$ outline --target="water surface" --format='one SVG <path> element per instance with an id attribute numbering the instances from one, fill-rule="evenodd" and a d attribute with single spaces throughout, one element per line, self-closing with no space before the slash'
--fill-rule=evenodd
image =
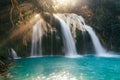
<path id="1" fill-rule="evenodd" d="M 77 58 L 71 59 L 73 58 L 67 58 L 59 56 L 55 56 L 49 57 L 49 56 L 47 57 L 29 58 L 22 59 L 16 60 L 15 60 L 14 64 L 10 69 L 10 74 L 8 80 L 120 80 L 120 58 L 103 58 L 91 56 L 89 56 Z"/>

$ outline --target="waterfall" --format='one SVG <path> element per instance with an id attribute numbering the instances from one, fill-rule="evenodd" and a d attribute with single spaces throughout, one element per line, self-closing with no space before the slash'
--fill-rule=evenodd
<path id="1" fill-rule="evenodd" d="M 51 33 L 51 57 L 53 54 L 53 44 L 52 46 L 53 42 L 53 30 L 52 27 L 50 31 Z"/>
<path id="2" fill-rule="evenodd" d="M 91 38 L 96 52 L 98 56 L 102 56 L 106 55 L 106 51 L 102 46 L 97 36 L 92 28 L 93 27 L 91 27 L 87 25 L 85 26 L 87 27 L 85 27 L 89 34 Z"/>
<path id="3" fill-rule="evenodd" d="M 76 14 L 72 14 L 67 13 L 63 14 L 54 14 L 54 17 L 59 20 L 60 25 L 61 25 L 58 29 L 60 30 L 61 28 L 61 35 L 63 42 L 63 51 L 65 54 L 65 56 L 70 57 L 78 57 L 78 55 L 76 49 L 74 40 L 76 37 L 76 29 L 77 29 L 83 32 L 87 31 L 89 34 L 92 40 L 92 42 L 94 46 L 97 56 L 110 57 L 112 57 L 112 55 L 111 55 L 104 49 L 99 40 L 96 34 L 95 35 L 95 31 L 90 26 L 86 25 L 84 20 L 83 17 Z M 39 16 L 38 15 L 39 19 L 33 27 L 32 38 L 31 54 L 31 56 L 42 56 L 42 38 L 43 34 L 44 34 L 48 31 L 50 31 L 47 29 L 52 29 L 50 30 L 51 32 L 51 50 L 50 52 L 52 56 L 53 53 L 53 48 L 54 50 L 53 45 L 54 41 L 53 39 L 53 35 L 52 31 L 53 33 L 52 27 L 54 27 L 54 24 L 53 26 L 47 22 L 43 20 L 45 19 L 41 19 L 43 18 Z M 52 23 L 54 23 L 53 21 Z M 72 36 L 73 34 L 73 38 Z"/>
<path id="4" fill-rule="evenodd" d="M 31 56 L 42 56 L 42 25 L 39 20 L 33 27 L 32 38 L 32 43 L 31 52 Z"/>
<path id="5" fill-rule="evenodd" d="M 58 19 L 61 25 L 62 37 L 64 45 L 64 51 L 66 56 L 69 57 L 77 57 L 78 56 L 77 53 L 75 46 L 75 44 L 71 34 L 69 26 L 63 21 L 65 20 L 62 20 L 59 16 L 55 15 L 53 16 Z"/>
<path id="6" fill-rule="evenodd" d="M 93 27 L 91 27 L 87 25 L 85 26 L 87 27 L 85 27 L 88 32 L 89 33 L 93 43 L 95 50 L 97 54 L 97 56 L 102 57 L 119 57 L 119 56 L 114 54 L 113 52 L 109 52 L 104 49 L 101 44 L 97 36 L 92 28 Z"/>
<path id="7" fill-rule="evenodd" d="M 78 18 L 80 25 L 82 25 L 86 30 L 89 34 L 92 40 L 92 42 L 94 46 L 95 50 L 97 54 L 95 55 L 102 57 L 118 57 L 118 55 L 113 55 L 113 52 L 107 52 L 106 50 L 101 44 L 98 37 L 97 36 L 95 32 L 92 28 L 92 27 L 89 26 L 85 24 L 85 22 L 82 16 L 78 16 Z"/>
<path id="8" fill-rule="evenodd" d="M 21 57 L 18 57 L 16 51 L 12 48 L 10 48 L 9 51 L 9 55 L 14 59 L 19 59 Z"/>
<path id="9" fill-rule="evenodd" d="M 97 56 L 105 56 L 106 55 L 106 51 L 102 46 L 97 36 L 92 28 L 92 27 L 89 26 L 85 24 L 85 22 L 82 16 L 78 16 L 78 18 L 80 25 L 84 25 L 82 26 L 86 29 L 90 36 L 92 40 L 92 42 L 94 46 L 95 50 L 97 54 Z"/>

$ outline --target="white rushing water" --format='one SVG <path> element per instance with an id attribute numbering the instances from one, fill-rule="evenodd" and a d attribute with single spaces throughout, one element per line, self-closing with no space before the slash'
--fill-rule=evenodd
<path id="1" fill-rule="evenodd" d="M 97 53 L 96 56 L 101 57 L 118 57 L 120 56 L 113 54 L 115 53 L 108 51 L 110 52 L 106 51 L 106 50 L 101 44 L 97 36 L 92 28 L 93 27 L 91 27 L 87 25 L 85 26 L 87 27 L 85 27 L 88 32 L 89 33 L 93 43 L 96 53 Z"/>
<path id="2" fill-rule="evenodd" d="M 69 26 L 63 21 L 65 20 L 62 20 L 59 16 L 55 15 L 54 14 L 55 18 L 57 18 L 58 19 L 61 25 L 62 37 L 64 45 L 64 50 L 66 57 L 77 57 L 78 56 L 77 53 L 74 41 L 71 33 L 70 30 Z"/>
<path id="3" fill-rule="evenodd" d="M 19 59 L 21 57 L 18 57 L 16 52 L 12 47 L 10 50 L 10 53 L 13 59 Z"/>
<path id="4" fill-rule="evenodd" d="M 72 57 L 70 58 L 79 57 L 77 53 L 74 40 L 76 37 L 76 27 L 79 30 L 84 31 L 82 32 L 86 31 L 88 32 L 92 40 L 92 42 L 94 46 L 96 53 L 97 56 L 106 57 L 114 57 L 114 55 L 111 55 L 112 53 L 106 51 L 106 50 L 101 44 L 98 37 L 97 36 L 94 30 L 90 26 L 86 25 L 84 20 L 83 17 L 76 14 L 54 14 L 54 17 L 59 20 L 61 27 L 61 32 L 63 33 L 61 33 L 64 46 L 63 49 L 64 52 L 66 57 Z M 44 32 L 44 28 L 46 27 L 46 21 L 45 23 L 42 19 L 37 22 L 36 23 L 33 27 L 32 40 L 31 55 L 32 57 L 36 56 L 34 57 L 38 56 L 42 56 L 42 36 Z M 53 35 L 52 31 L 53 32 L 51 28 L 51 56 L 53 53 Z M 73 34 L 73 38 L 72 36 Z"/>
<path id="5" fill-rule="evenodd" d="M 34 56 L 42 56 L 42 27 L 40 21 L 38 21 L 33 27 L 32 37 L 32 41 L 31 54 L 32 58 Z"/>
<path id="6" fill-rule="evenodd" d="M 51 33 L 51 57 L 53 54 L 53 31 L 52 27 L 50 31 Z"/>
<path id="7" fill-rule="evenodd" d="M 89 34 L 91 38 L 96 52 L 98 56 L 102 56 L 106 55 L 106 51 L 102 46 L 97 36 L 92 28 L 93 27 L 91 27 L 87 25 L 85 26 L 87 27 L 85 27 Z"/>
<path id="8" fill-rule="evenodd" d="M 94 46 L 95 50 L 97 54 L 97 56 L 106 56 L 107 51 L 106 53 L 106 51 L 102 46 L 100 42 L 98 37 L 97 36 L 95 32 L 92 28 L 92 27 L 89 26 L 85 24 L 85 22 L 82 16 L 78 16 L 80 17 L 78 18 L 80 23 L 82 24 L 80 25 L 83 25 L 86 30 L 89 34 L 92 40 L 92 42 Z"/>
<path id="9" fill-rule="evenodd" d="M 101 44 L 98 37 L 97 36 L 95 32 L 91 26 L 86 25 L 84 20 L 82 16 L 78 16 L 78 18 L 81 26 L 82 24 L 83 26 L 89 34 L 92 40 L 92 42 L 94 46 L 96 53 L 97 56 L 102 57 L 118 57 L 118 55 L 114 55 L 113 52 L 110 52 L 106 51 L 106 50 Z"/>

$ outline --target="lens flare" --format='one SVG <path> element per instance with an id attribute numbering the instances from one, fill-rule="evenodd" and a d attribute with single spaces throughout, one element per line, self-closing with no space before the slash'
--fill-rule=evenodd
<path id="1" fill-rule="evenodd" d="M 56 10 L 61 9 L 65 9 L 75 6 L 75 5 L 77 1 L 78 0 L 53 0 L 53 8 Z"/>

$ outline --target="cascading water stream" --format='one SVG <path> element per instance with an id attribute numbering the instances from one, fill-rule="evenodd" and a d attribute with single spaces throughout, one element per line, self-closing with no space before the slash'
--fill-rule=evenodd
<path id="1" fill-rule="evenodd" d="M 81 25 L 84 25 L 82 26 L 86 29 L 90 36 L 92 40 L 92 42 L 94 46 L 96 52 L 98 56 L 105 56 L 106 55 L 106 51 L 102 46 L 97 36 L 92 28 L 92 27 L 89 26 L 85 24 L 84 19 L 83 20 L 82 16 L 79 16 L 78 18 Z"/>
<path id="2" fill-rule="evenodd" d="M 97 36 L 92 28 L 93 27 L 91 27 L 87 25 L 84 25 L 87 27 L 85 27 L 88 32 L 90 35 L 94 46 L 97 54 L 97 56 L 102 57 L 120 57 L 117 55 L 113 54 L 113 52 L 109 52 L 104 49 L 101 44 Z"/>
<path id="3" fill-rule="evenodd" d="M 113 55 L 109 54 L 103 47 L 100 42 L 96 34 L 95 35 L 95 31 L 90 26 L 86 25 L 84 20 L 83 17 L 75 14 L 54 14 L 54 18 L 55 16 L 56 20 L 57 18 L 61 26 L 60 28 L 62 33 L 61 34 L 64 46 L 63 50 L 65 54 L 65 56 L 70 57 L 78 57 L 78 55 L 76 49 L 74 40 L 76 38 L 76 27 L 79 30 L 84 31 L 82 32 L 88 31 L 89 34 L 92 40 L 92 42 L 94 46 L 97 56 L 108 57 L 113 57 Z M 41 16 L 40 19 L 37 23 L 36 21 L 36 23 L 33 27 L 32 42 L 31 52 L 31 56 L 42 56 L 42 36 L 46 30 L 47 29 L 43 29 L 46 28 L 46 24 L 47 24 L 42 18 Z M 52 28 L 51 31 L 51 56 L 53 53 L 53 37 Z M 72 36 L 73 34 L 73 37 Z M 74 37 L 74 39 L 73 38 Z"/>
<path id="4" fill-rule="evenodd" d="M 9 53 L 13 59 L 19 59 L 20 57 L 19 58 L 16 52 L 13 48 L 10 48 Z"/>
<path id="5" fill-rule="evenodd" d="M 38 21 L 33 27 L 32 40 L 31 54 L 31 56 L 42 56 L 42 27 L 40 21 Z"/>
<path id="6" fill-rule="evenodd" d="M 95 55 L 102 57 L 118 57 L 118 55 L 114 55 L 110 52 L 107 52 L 105 48 L 104 50 L 104 48 L 101 44 L 98 37 L 97 36 L 95 32 L 92 28 L 92 27 L 89 26 L 85 24 L 84 20 L 82 16 L 78 16 L 78 18 L 81 26 L 82 24 L 83 26 L 89 34 L 92 40 L 92 42 L 94 46 L 95 50 L 97 54 Z"/>
<path id="7" fill-rule="evenodd" d="M 107 52 L 106 51 L 102 46 L 97 36 L 94 31 L 90 26 L 86 25 L 85 26 L 87 27 L 85 27 L 89 34 L 91 38 L 95 49 L 97 54 L 97 56 L 105 56 Z"/>
<path id="8" fill-rule="evenodd" d="M 58 19 L 61 25 L 62 36 L 64 45 L 64 52 L 65 52 L 67 57 L 77 57 L 78 56 L 77 53 L 75 46 L 75 44 L 71 34 L 69 26 L 58 16 L 54 14 L 54 17 Z"/>
<path id="9" fill-rule="evenodd" d="M 53 54 L 53 29 L 49 30 L 51 31 L 51 57 Z"/>

